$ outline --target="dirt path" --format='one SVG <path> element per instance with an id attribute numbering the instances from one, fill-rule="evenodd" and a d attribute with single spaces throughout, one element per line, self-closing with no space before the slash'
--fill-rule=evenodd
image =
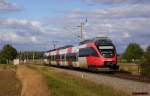
<path id="1" fill-rule="evenodd" d="M 20 80 L 21 80 L 22 84 L 22 89 L 21 96 L 49 96 L 48 86 L 47 86 L 42 77 L 39 73 L 23 65 L 19 66 L 18 65 L 17 71 L 17 75 Z"/>

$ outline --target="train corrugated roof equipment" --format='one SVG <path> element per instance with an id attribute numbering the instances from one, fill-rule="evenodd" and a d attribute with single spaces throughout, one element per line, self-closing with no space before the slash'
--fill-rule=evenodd
<path id="1" fill-rule="evenodd" d="M 65 45 L 67 46 L 57 48 L 56 50 L 63 49 L 71 47 L 73 47 L 73 45 Z"/>
<path id="2" fill-rule="evenodd" d="M 67 48 L 72 47 L 74 46 L 72 45 L 67 45 L 63 47 L 61 47 L 54 49 L 47 51 L 48 52 L 54 51 Z"/>
<path id="3" fill-rule="evenodd" d="M 79 45 L 86 44 L 87 43 L 94 42 L 98 41 L 102 43 L 107 42 L 111 42 L 109 43 L 113 42 L 107 37 L 95 37 L 97 38 L 88 39 L 80 42 Z"/>

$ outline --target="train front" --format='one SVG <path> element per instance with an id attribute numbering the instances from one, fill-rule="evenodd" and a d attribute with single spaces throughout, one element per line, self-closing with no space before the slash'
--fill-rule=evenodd
<path id="1" fill-rule="evenodd" d="M 107 39 L 103 40 L 97 40 L 95 43 L 96 46 L 100 55 L 99 62 L 100 65 L 101 63 L 101 66 L 105 68 L 105 67 L 108 68 L 115 70 L 118 70 L 119 68 L 119 66 L 117 64 L 117 56 L 116 49 L 114 45 L 111 40 Z"/>

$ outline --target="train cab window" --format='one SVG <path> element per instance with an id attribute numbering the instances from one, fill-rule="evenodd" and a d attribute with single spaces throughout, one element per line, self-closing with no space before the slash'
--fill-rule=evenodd
<path id="1" fill-rule="evenodd" d="M 97 58 L 98 55 L 95 49 L 91 48 L 81 48 L 83 49 L 79 49 L 79 57 L 92 56 L 96 56 Z"/>
<path id="2" fill-rule="evenodd" d="M 107 46 L 109 45 L 105 46 L 99 46 L 98 48 L 102 56 L 106 58 L 110 58 L 114 56 L 115 55 L 115 51 L 114 46 L 111 45 Z"/>

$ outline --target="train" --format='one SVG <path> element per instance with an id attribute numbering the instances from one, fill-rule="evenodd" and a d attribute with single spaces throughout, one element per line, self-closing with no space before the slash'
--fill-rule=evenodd
<path id="1" fill-rule="evenodd" d="M 99 69 L 114 70 L 118 70 L 119 68 L 118 64 L 117 63 L 117 54 L 115 46 L 112 41 L 107 37 L 96 37 L 96 38 L 85 40 L 79 43 L 79 45 L 75 46 L 69 45 L 62 47 L 47 51 L 44 54 L 46 64 L 54 66 L 60 66 L 73 68 L 90 69 Z"/>

